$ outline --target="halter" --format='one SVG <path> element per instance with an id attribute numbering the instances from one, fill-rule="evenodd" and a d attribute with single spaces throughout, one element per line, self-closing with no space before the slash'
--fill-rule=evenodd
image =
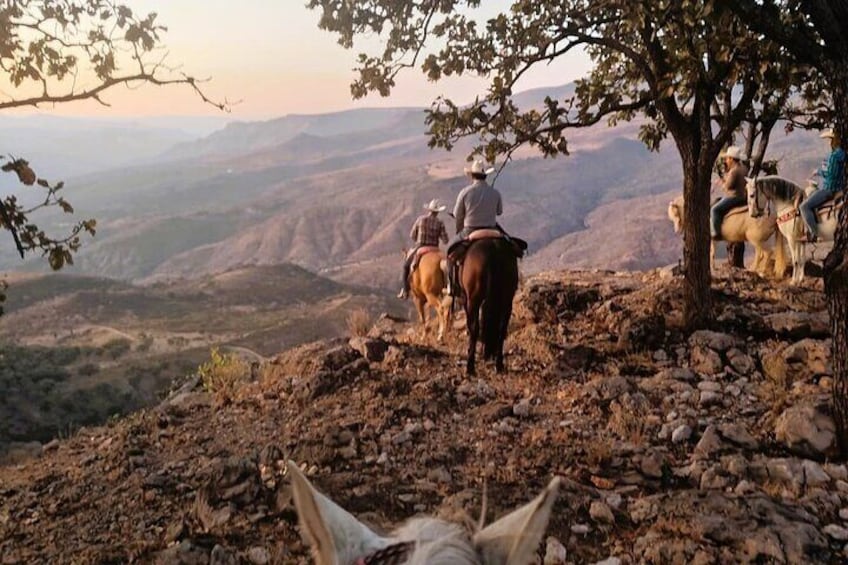
<path id="1" fill-rule="evenodd" d="M 364 557 L 357 559 L 352 565 L 400 565 L 407 561 L 415 546 L 415 542 L 401 542 L 384 548 Z"/>
<path id="2" fill-rule="evenodd" d="M 766 196 L 766 205 L 761 207 L 760 203 L 760 199 L 762 191 L 759 184 L 757 179 L 754 179 L 754 188 L 753 209 L 761 216 L 767 216 L 770 212 L 770 199 Z M 782 218 L 787 215 L 783 214 L 785 215 L 780 217 Z M 778 219 L 778 223 L 782 220 Z"/>

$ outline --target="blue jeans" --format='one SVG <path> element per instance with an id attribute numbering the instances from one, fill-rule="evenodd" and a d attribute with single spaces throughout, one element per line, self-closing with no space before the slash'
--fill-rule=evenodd
<path id="1" fill-rule="evenodd" d="M 832 195 L 829 191 L 823 190 L 816 190 L 805 200 L 799 205 L 800 213 L 808 228 L 810 234 L 814 236 L 818 235 L 818 229 L 816 212 L 817 208 L 823 205 L 826 201 L 830 199 Z"/>
<path id="2" fill-rule="evenodd" d="M 710 228 L 712 237 L 718 237 L 721 232 L 721 224 L 724 217 L 730 210 L 737 207 L 746 205 L 747 201 L 744 197 L 734 196 L 725 196 L 711 208 L 710 214 L 711 220 Z"/>

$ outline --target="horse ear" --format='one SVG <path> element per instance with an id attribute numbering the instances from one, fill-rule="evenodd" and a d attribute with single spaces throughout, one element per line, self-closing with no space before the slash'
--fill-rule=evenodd
<path id="1" fill-rule="evenodd" d="M 524 565 L 531 560 L 545 532 L 561 480 L 556 476 L 543 491 L 533 501 L 505 516 L 482 530 L 474 536 L 474 543 L 486 565 Z"/>
<path id="2" fill-rule="evenodd" d="M 346 511 L 316 490 L 306 478 L 294 462 L 288 461 L 288 472 L 290 476 L 294 501 L 303 535 L 310 546 L 316 565 L 334 565 L 351 563 L 360 558 L 386 546 L 387 542 L 381 538 Z"/>

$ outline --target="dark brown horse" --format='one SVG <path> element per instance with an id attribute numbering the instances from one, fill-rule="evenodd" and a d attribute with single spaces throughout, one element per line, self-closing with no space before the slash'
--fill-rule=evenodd
<path id="1" fill-rule="evenodd" d="M 495 359 L 496 372 L 504 372 L 503 345 L 505 340 L 512 311 L 512 301 L 518 285 L 519 278 L 516 252 L 513 244 L 502 238 L 487 238 L 472 242 L 465 255 L 462 268 L 461 283 L 465 293 L 465 308 L 469 340 L 466 370 L 468 375 L 475 375 L 476 368 L 475 363 L 476 345 L 482 331 L 485 359 Z"/>

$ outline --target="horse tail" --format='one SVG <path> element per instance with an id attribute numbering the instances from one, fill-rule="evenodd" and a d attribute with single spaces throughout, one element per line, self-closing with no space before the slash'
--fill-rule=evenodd
<path id="1" fill-rule="evenodd" d="M 495 265 L 497 261 L 496 256 L 490 256 L 486 266 L 485 273 L 486 278 L 484 300 L 482 306 L 482 324 L 484 351 L 484 357 L 490 357 L 494 356 L 498 349 L 498 342 L 500 334 L 500 326 L 498 302 L 494 296 L 496 275 Z"/>
<path id="2" fill-rule="evenodd" d="M 775 274 L 777 279 L 782 279 L 785 275 L 787 267 L 787 260 L 786 241 L 779 227 L 775 226 L 774 237 L 775 237 L 774 254 L 774 264 Z"/>

